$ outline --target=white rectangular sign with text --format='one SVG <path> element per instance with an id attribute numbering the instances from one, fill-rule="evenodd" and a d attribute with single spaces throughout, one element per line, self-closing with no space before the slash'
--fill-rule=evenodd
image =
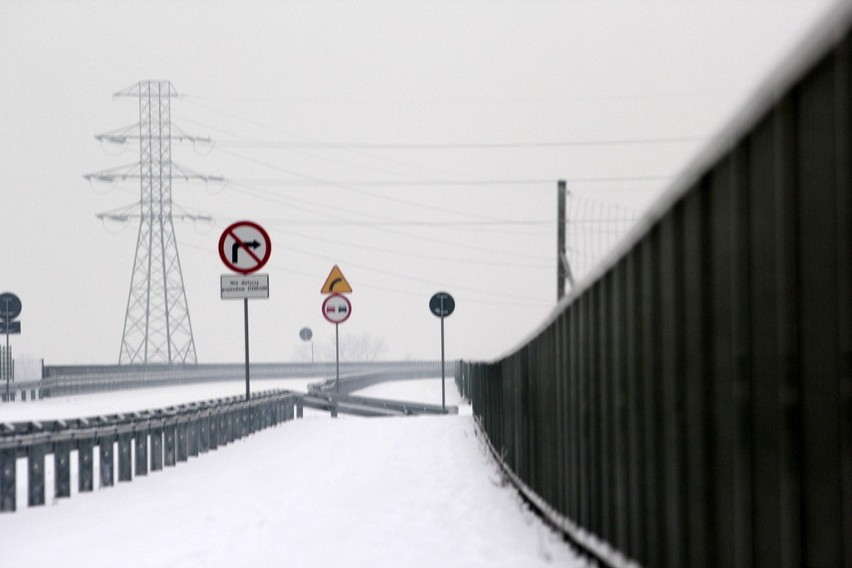
<path id="1" fill-rule="evenodd" d="M 237 275 L 231 274 L 221 275 L 221 299 L 269 299 L 269 283 L 268 274 Z"/>

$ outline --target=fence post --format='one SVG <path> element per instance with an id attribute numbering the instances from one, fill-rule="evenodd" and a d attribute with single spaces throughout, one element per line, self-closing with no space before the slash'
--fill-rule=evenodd
<path id="1" fill-rule="evenodd" d="M 14 512 L 16 509 L 16 453 L 15 449 L 5 449 L 0 452 L 0 512 Z"/>
<path id="2" fill-rule="evenodd" d="M 67 442 L 59 442 L 55 444 L 54 451 L 55 498 L 70 497 L 70 444 Z"/>

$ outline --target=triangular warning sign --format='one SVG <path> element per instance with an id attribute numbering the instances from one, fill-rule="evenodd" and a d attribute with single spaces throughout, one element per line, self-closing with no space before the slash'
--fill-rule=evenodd
<path id="1" fill-rule="evenodd" d="M 340 293 L 351 293 L 352 289 L 348 282 L 337 265 L 334 265 L 321 290 L 321 293 L 325 294 Z"/>

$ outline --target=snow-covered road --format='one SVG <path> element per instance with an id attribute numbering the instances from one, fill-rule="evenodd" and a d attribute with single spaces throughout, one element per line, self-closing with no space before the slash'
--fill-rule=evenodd
<path id="1" fill-rule="evenodd" d="M 59 566 L 307 566 L 459 566 L 470 567 L 585 566 L 565 544 L 524 507 L 515 492 L 503 485 L 499 471 L 481 442 L 469 411 L 457 416 L 364 419 L 351 417 L 334 420 L 318 413 L 261 432 L 176 467 L 109 488 L 9 514 L 0 515 L 0 567 Z M 383 384 L 363 391 L 359 394 L 435 402 L 440 403 L 440 380 L 425 380 Z M 448 404 L 458 404 L 456 388 L 447 381 Z"/>

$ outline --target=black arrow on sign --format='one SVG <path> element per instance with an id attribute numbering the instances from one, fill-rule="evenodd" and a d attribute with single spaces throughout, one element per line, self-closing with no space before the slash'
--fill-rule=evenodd
<path id="1" fill-rule="evenodd" d="M 256 240 L 253 241 L 242 243 L 238 241 L 232 245 L 232 263 L 236 264 L 238 261 L 238 252 L 241 247 L 249 247 L 253 249 L 257 249 L 261 244 Z"/>

